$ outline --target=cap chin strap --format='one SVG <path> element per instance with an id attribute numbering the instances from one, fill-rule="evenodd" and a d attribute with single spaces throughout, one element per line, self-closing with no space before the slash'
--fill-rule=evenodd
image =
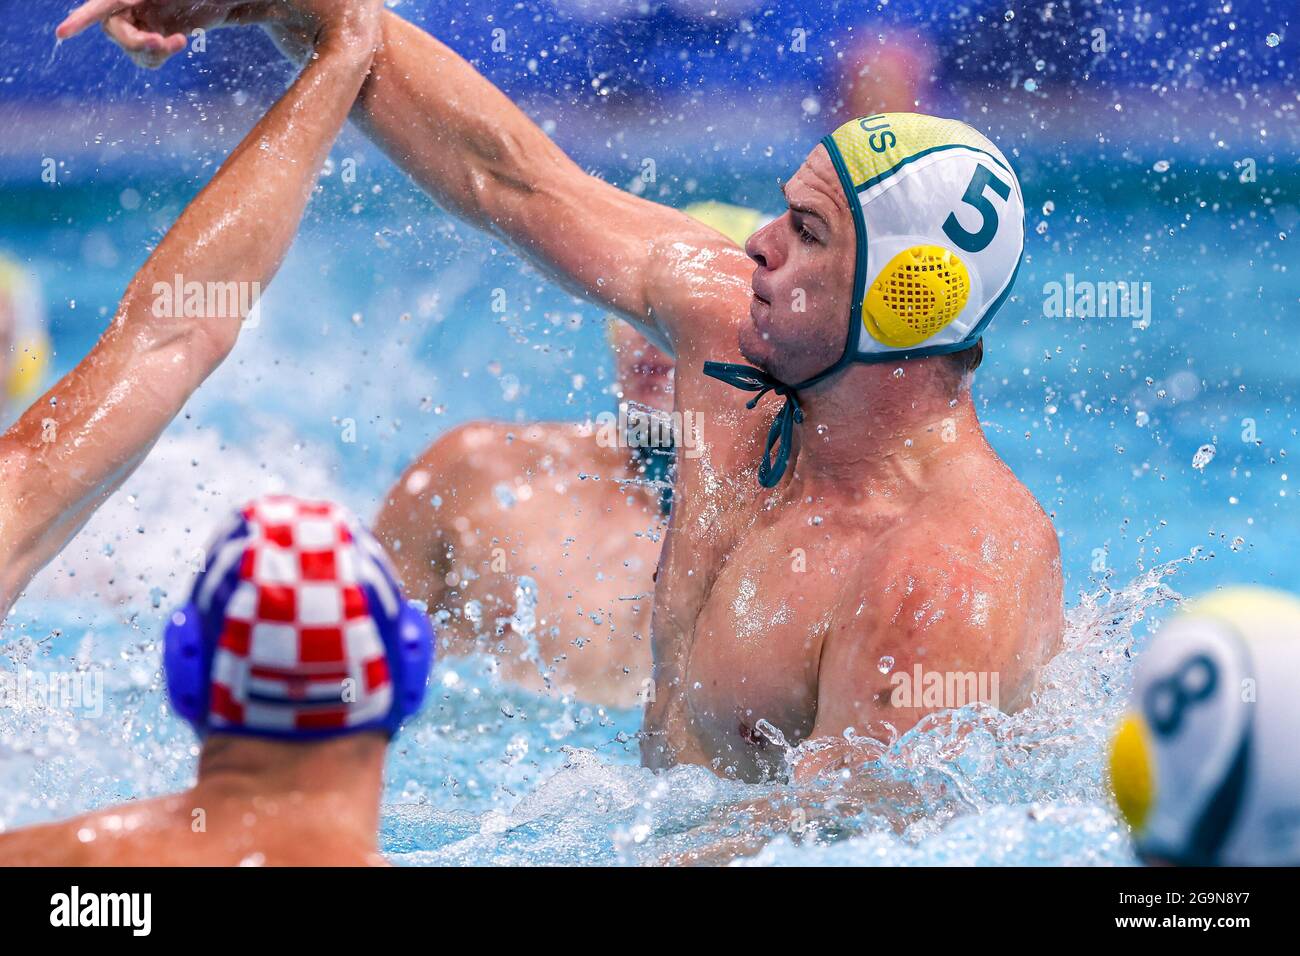
<path id="1" fill-rule="evenodd" d="M 787 385 L 762 369 L 744 364 L 710 361 L 704 363 L 704 374 L 741 389 L 759 393 L 745 404 L 752 411 L 767 392 L 771 391 L 785 398 L 785 403 L 772 422 L 758 471 L 758 482 L 765 488 L 776 487 L 785 472 L 791 455 L 794 425 L 803 422 L 804 416 L 797 393 L 830 376 L 852 363 L 873 364 L 889 361 L 902 361 L 961 351 L 974 346 L 979 340 L 978 332 L 984 327 L 983 321 L 972 334 L 958 343 L 916 350 L 902 350 L 878 353 L 860 353 L 857 329 L 851 329 L 848 347 L 839 360 L 827 369 L 795 385 Z M 776 449 L 775 460 L 770 457 L 774 445 Z"/>
<path id="2" fill-rule="evenodd" d="M 822 372 L 796 385 L 787 385 L 760 368 L 739 363 L 706 361 L 703 368 L 704 374 L 738 388 L 759 393 L 746 403 L 746 408 L 753 410 L 766 393 L 770 391 L 785 398 L 785 402 L 771 424 L 758 470 L 758 481 L 764 488 L 773 488 L 781 480 L 790 459 L 795 423 L 803 423 L 804 415 L 799 403 L 797 392 L 829 376 L 853 360 L 851 353 L 846 351 L 840 360 Z M 776 446 L 776 457 L 772 460 L 771 453 Z"/>

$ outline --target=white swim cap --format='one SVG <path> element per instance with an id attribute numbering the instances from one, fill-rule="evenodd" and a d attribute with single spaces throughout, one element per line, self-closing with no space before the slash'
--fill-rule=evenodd
<path id="1" fill-rule="evenodd" d="M 961 121 L 911 113 L 883 113 L 845 123 L 822 141 L 832 160 L 854 218 L 857 244 L 853 302 L 849 318 L 849 341 L 843 361 L 873 362 L 947 353 L 973 346 L 1011 290 L 1024 248 L 1024 205 L 1018 178 L 1005 157 L 987 137 Z"/>
<path id="2" fill-rule="evenodd" d="M 1195 602 L 1158 632 L 1137 663 L 1131 710 L 1113 738 L 1110 779 L 1120 810 L 1132 827 L 1138 853 L 1145 858 L 1186 865 L 1300 865 L 1300 763 L 1294 752 L 1300 735 L 1300 696 L 1293 685 L 1300 672 L 1300 600 L 1280 592 L 1257 588 L 1233 588 Z"/>

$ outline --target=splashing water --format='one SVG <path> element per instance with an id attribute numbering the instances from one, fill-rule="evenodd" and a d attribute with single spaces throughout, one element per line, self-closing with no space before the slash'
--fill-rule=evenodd
<path id="1" fill-rule="evenodd" d="M 483 658 L 453 658 L 440 663 L 425 710 L 389 753 L 381 846 L 392 861 L 407 864 L 628 864 L 742 861 L 747 864 L 1132 863 L 1125 827 L 1114 817 L 1103 776 L 1105 746 L 1125 700 L 1138 628 L 1152 610 L 1180 598 L 1166 583 L 1177 562 L 1155 568 L 1124 587 L 1085 594 L 1069 613 L 1063 649 L 1047 667 L 1031 707 L 1010 716 L 979 705 L 933 715 L 911 730 L 879 739 L 847 734 L 864 759 L 860 769 L 824 782 L 747 785 L 717 777 L 704 767 L 680 766 L 658 774 L 637 766 L 638 711 L 592 707 L 569 698 L 540 696 L 496 681 Z M 150 796 L 189 785 L 197 752 L 192 737 L 167 710 L 159 667 L 159 627 L 135 614 L 125 620 L 64 601 L 40 608 L 40 621 L 12 621 L 1 659 L 7 678 L 28 667 L 50 673 L 85 665 L 85 640 L 93 640 L 107 692 L 99 718 L 64 706 L 7 706 L 0 710 L 0 756 L 10 769 L 0 790 L 0 823 L 6 828 L 65 816 L 135 796 Z M 761 719 L 757 728 L 784 757 L 791 779 L 825 741 L 792 746 L 775 726 Z M 527 634 L 534 583 L 519 579 L 513 624 Z"/>
<path id="2" fill-rule="evenodd" d="M 1214 459 L 1216 452 L 1215 446 L 1210 444 L 1205 444 L 1200 447 L 1193 456 L 1192 465 L 1193 469 L 1199 471 L 1204 471 L 1205 467 Z"/>
<path id="3" fill-rule="evenodd" d="M 540 650 L 536 636 L 536 613 L 538 593 L 538 587 L 533 578 L 526 576 L 519 576 L 514 591 L 514 612 L 509 621 L 511 629 L 524 645 L 523 658 L 535 662 L 540 666 Z"/>

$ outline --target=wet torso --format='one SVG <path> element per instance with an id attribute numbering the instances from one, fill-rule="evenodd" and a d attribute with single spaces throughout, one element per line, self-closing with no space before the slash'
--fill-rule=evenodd
<path id="1" fill-rule="evenodd" d="M 654 614 L 654 698 L 647 709 L 641 755 L 650 767 L 683 762 L 705 763 L 720 773 L 753 780 L 782 769 L 784 748 L 772 742 L 770 725 L 791 745 L 813 733 L 837 735 L 854 724 L 858 733 L 885 733 L 881 726 L 861 726 L 859 714 L 828 706 L 819 693 L 838 683 L 838 698 L 854 697 L 904 731 L 935 706 L 890 707 L 891 673 L 916 667 L 998 675 L 1000 709 L 1010 711 L 1026 704 L 1038 672 L 1058 647 L 1062 626 L 1060 565 L 1056 534 L 1036 501 L 990 449 L 977 428 L 950 449 L 949 477 L 919 485 L 905 480 L 827 497 L 805 494 L 789 481 L 771 492 L 758 487 L 754 467 L 776 401 L 769 400 L 767 415 L 744 410 L 744 395 L 687 378 L 680 372 L 699 363 L 678 361 L 678 403 L 709 409 L 698 458 L 679 457 L 676 501 L 657 577 Z M 853 667 L 867 686 L 844 689 L 845 662 L 858 652 L 893 665 L 887 670 Z M 959 641 L 946 633 L 955 621 L 967 628 Z M 827 637 L 837 634 L 836 652 L 826 656 Z"/>

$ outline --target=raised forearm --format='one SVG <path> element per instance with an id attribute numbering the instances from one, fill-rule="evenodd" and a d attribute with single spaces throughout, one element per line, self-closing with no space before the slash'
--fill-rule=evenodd
<path id="1" fill-rule="evenodd" d="M 66 543 L 92 512 L 132 471 L 191 394 L 233 347 L 241 322 L 240 296 L 216 296 L 195 316 L 178 302 L 166 303 L 161 288 L 194 283 L 255 291 L 272 279 L 295 233 L 317 174 L 363 80 L 373 44 L 360 50 L 342 41 L 325 47 L 271 111 L 262 119 L 184 212 L 129 286 L 111 324 L 89 355 L 40 400 L 0 439 L 0 610 L 5 610 L 30 578 Z"/>
<path id="2" fill-rule="evenodd" d="M 354 108 L 354 120 L 424 189 L 449 210 L 480 227 L 494 229 L 520 240 L 518 225 L 509 218 L 531 195 L 568 177 L 583 177 L 582 172 L 525 113 L 454 51 L 419 28 L 388 12 L 383 20 L 384 43 Z"/>
<path id="3" fill-rule="evenodd" d="M 660 347 L 672 352 L 675 343 L 673 295 L 656 270 L 666 258 L 659 246 L 669 242 L 727 245 L 725 240 L 678 211 L 637 197 L 584 172 L 517 106 L 450 48 L 392 13 L 382 16 L 383 43 L 354 109 L 353 120 L 428 193 L 454 214 L 503 238 L 561 285 L 629 318 Z"/>

